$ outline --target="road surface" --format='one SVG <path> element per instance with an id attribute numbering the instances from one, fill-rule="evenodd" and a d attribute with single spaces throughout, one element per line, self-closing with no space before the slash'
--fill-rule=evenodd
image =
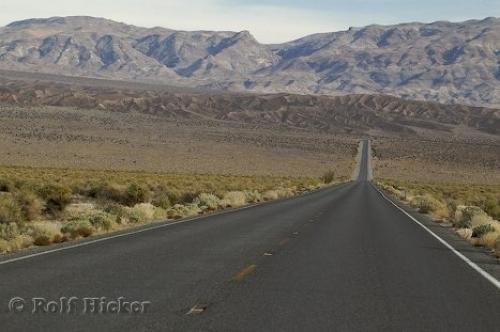
<path id="1" fill-rule="evenodd" d="M 495 285 L 383 197 L 367 179 L 368 169 L 368 148 L 364 142 L 358 180 L 295 198 L 205 217 L 15 261 L 0 263 L 1 331 L 385 331 L 500 331 L 500 291 Z M 106 305 L 121 297 L 131 301 L 145 301 L 143 313 L 128 314 L 122 307 L 119 314 L 83 311 L 84 298 L 104 298 Z M 498 262 L 465 246 L 466 255 L 475 255 L 481 259 L 480 265 L 498 272 Z M 39 305 L 44 301 L 58 301 L 62 297 L 76 297 L 68 314 L 63 304 Z M 24 309 L 12 302 L 13 309 L 9 311 L 8 302 L 13 297 L 23 298 Z M 444 230 L 450 240 L 463 245 L 450 231 Z M 39 298 L 33 314 L 34 297 Z M 62 309 L 64 313 L 45 312 Z"/>

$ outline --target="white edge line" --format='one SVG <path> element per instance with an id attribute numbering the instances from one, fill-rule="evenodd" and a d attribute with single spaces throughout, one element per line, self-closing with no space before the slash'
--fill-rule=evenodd
<path id="1" fill-rule="evenodd" d="M 468 265 L 482 276 L 492 284 L 498 289 L 500 289 L 500 281 L 484 270 L 479 266 L 457 250 L 447 242 L 433 232 L 426 226 L 396 204 L 390 199 L 380 190 L 374 185 L 373 186 L 380 194 L 383 198 L 389 202 L 413 221 L 420 226 L 451 251 Z"/>
<path id="2" fill-rule="evenodd" d="M 202 215 L 197 216 L 187 219 L 171 222 L 165 221 L 160 223 L 159 225 L 147 227 L 135 230 L 131 230 L 128 232 L 114 235 L 106 236 L 96 239 L 61 247 L 54 249 L 46 250 L 9 259 L 0 261 L 0 265 L 3 265 L 35 257 L 53 253 L 85 246 L 109 240 L 133 235 L 149 231 L 168 227 L 179 224 L 196 221 L 202 219 L 214 216 L 218 216 L 251 208 L 264 205 L 266 203 L 277 203 L 278 201 L 267 202 L 252 204 L 237 208 L 227 210 L 223 210 L 216 214 Z M 317 190 L 312 191 L 289 198 L 297 198 L 307 196 L 328 188 L 328 186 Z M 344 183 L 340 183 L 329 187 L 330 188 L 337 186 L 337 188 L 351 182 L 346 182 Z"/>
<path id="3" fill-rule="evenodd" d="M 234 209 L 221 211 L 221 213 L 212 215 L 202 215 L 191 218 L 178 221 L 171 222 L 165 221 L 158 225 L 144 228 L 136 230 L 132 230 L 128 232 L 114 235 L 106 236 L 98 239 L 86 241 L 84 242 L 70 245 L 54 249 L 47 250 L 10 259 L 0 261 L 0 265 L 2 265 L 31 258 L 48 254 L 61 251 L 72 249 L 89 245 L 113 239 L 118 238 L 124 237 L 149 231 L 157 229 L 164 228 L 179 224 L 196 221 L 205 218 L 242 210 L 261 205 L 259 204 L 253 204 Z"/>

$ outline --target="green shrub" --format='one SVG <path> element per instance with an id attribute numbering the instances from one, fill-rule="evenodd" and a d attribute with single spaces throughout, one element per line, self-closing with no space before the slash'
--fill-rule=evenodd
<path id="1" fill-rule="evenodd" d="M 22 212 L 21 208 L 18 203 L 11 194 L 0 194 L 0 224 L 15 223 L 22 223 L 23 220 L 22 216 Z"/>
<path id="2" fill-rule="evenodd" d="M 472 220 L 474 216 L 481 215 L 485 215 L 485 212 L 480 208 L 476 206 L 459 206 L 456 208 L 455 217 L 455 226 L 459 228 L 472 228 Z"/>
<path id="3" fill-rule="evenodd" d="M 455 222 L 454 226 L 460 229 L 465 228 L 469 229 L 472 228 L 472 223 L 470 219 L 462 219 L 455 221 Z"/>
<path id="4" fill-rule="evenodd" d="M 482 224 L 473 228 L 472 238 L 473 237 L 481 237 L 488 233 L 495 232 L 495 228 L 490 224 Z"/>

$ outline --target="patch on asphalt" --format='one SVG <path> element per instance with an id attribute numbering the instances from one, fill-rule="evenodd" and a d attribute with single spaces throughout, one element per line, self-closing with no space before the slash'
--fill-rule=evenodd
<path id="1" fill-rule="evenodd" d="M 205 305 L 200 305 L 198 304 L 194 306 L 185 314 L 188 315 L 198 315 L 202 313 L 206 310 L 207 306 Z"/>

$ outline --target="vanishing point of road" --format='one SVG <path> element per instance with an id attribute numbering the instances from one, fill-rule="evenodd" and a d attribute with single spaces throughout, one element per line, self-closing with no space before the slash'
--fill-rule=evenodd
<path id="1" fill-rule="evenodd" d="M 0 331 L 500 331 L 500 290 L 498 286 L 499 262 L 460 240 L 450 230 L 434 224 L 410 210 L 406 213 L 382 195 L 370 181 L 368 141 L 363 141 L 358 180 L 292 198 L 153 227 L 56 249 L 45 253 L 0 261 Z M 119 299 L 150 301 L 144 313 L 85 313 L 80 310 L 69 313 L 32 312 L 32 297 L 58 301 L 62 297 Z M 25 301 L 25 310 L 8 310 L 9 299 L 20 297 Z"/>

